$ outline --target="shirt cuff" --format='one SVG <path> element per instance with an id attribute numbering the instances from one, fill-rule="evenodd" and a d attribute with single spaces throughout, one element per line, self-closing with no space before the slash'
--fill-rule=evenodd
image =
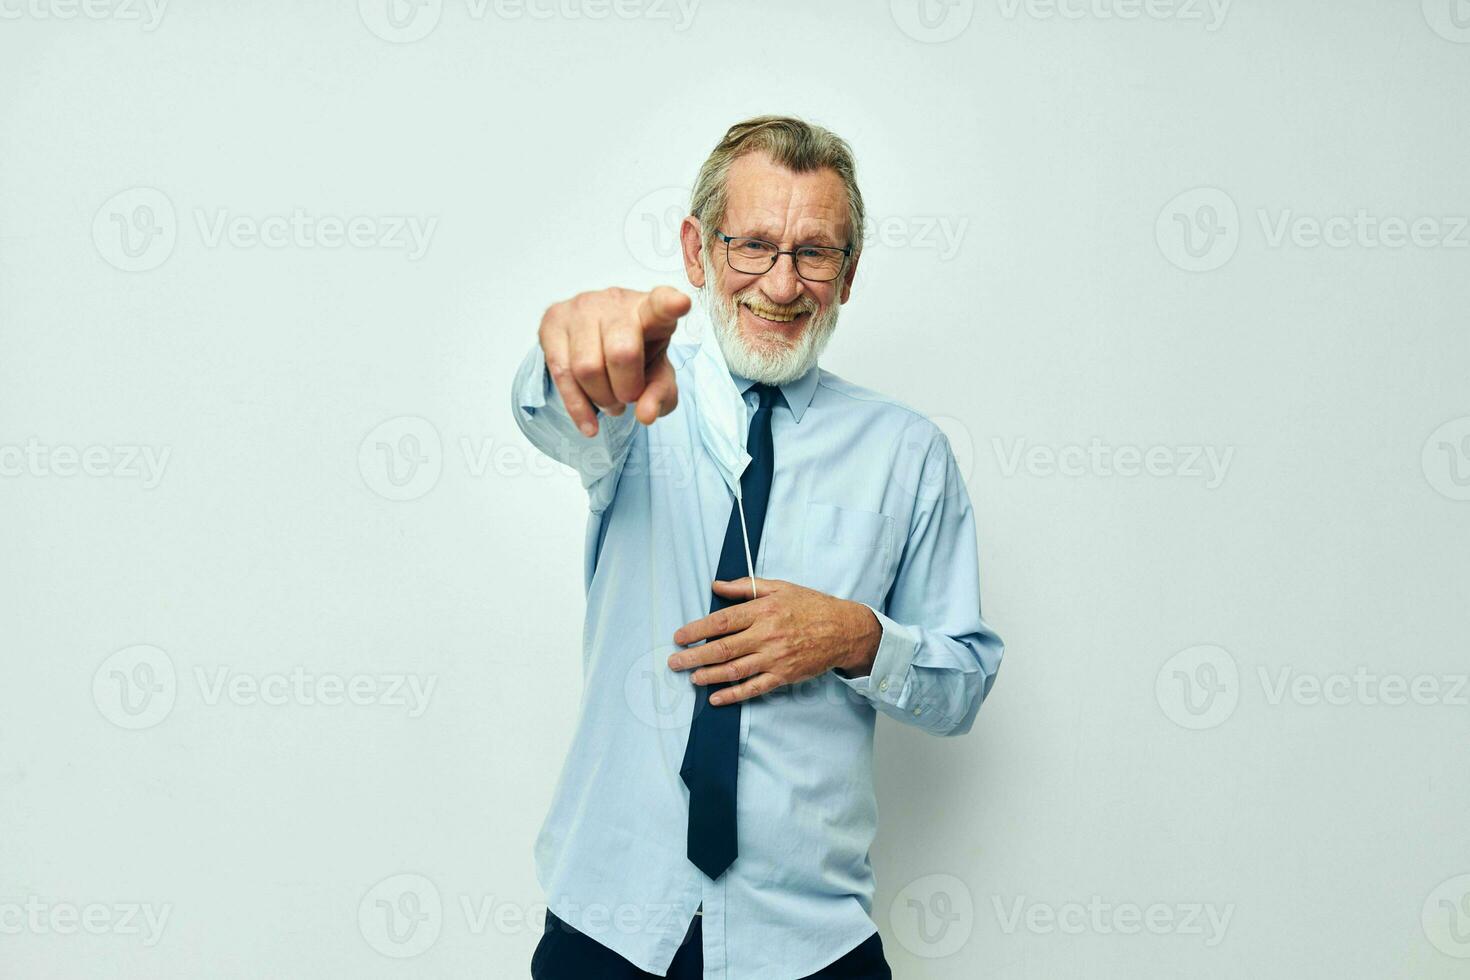
<path id="1" fill-rule="evenodd" d="M 896 622 L 867 603 L 863 603 L 875 616 L 881 627 L 881 639 L 869 674 L 861 677 L 846 677 L 834 671 L 840 681 L 875 704 L 883 704 L 899 710 L 910 708 L 916 717 L 922 717 L 926 710 L 922 705 L 909 705 L 911 665 L 919 644 L 916 632 Z"/>
<path id="2" fill-rule="evenodd" d="M 567 414 L 560 392 L 551 378 L 539 340 L 529 356 L 540 365 L 527 371 L 525 379 L 517 393 L 517 405 L 526 416 L 534 416 L 538 410 L 551 406 L 553 410 Z M 622 421 L 635 418 L 632 411 L 626 411 L 623 416 L 610 416 L 601 407 L 593 405 L 599 427 L 608 424 L 616 424 Z"/>
<path id="3" fill-rule="evenodd" d="M 534 415 L 536 411 L 547 406 L 547 392 L 554 389 L 539 341 L 528 356 L 529 360 L 539 362 L 539 366 L 532 367 L 526 371 L 524 379 L 517 394 L 517 406 L 528 415 Z"/>

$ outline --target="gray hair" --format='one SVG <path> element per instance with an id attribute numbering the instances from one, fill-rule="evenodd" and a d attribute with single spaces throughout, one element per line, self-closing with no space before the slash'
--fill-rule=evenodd
<path id="1" fill-rule="evenodd" d="M 748 119 L 731 126 L 701 167 L 691 195 L 690 211 L 701 223 L 705 249 L 713 247 L 715 228 L 724 220 L 727 203 L 727 180 L 730 167 L 740 157 L 753 152 L 765 153 L 777 163 L 797 173 L 806 173 L 829 168 L 835 171 L 845 184 L 848 198 L 848 240 L 854 261 L 861 252 L 865 217 L 863 200 L 856 181 L 853 154 L 848 142 L 826 129 L 794 117 L 765 115 Z"/>

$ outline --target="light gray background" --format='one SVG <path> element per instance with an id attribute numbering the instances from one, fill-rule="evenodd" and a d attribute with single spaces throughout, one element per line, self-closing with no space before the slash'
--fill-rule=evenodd
<path id="1" fill-rule="evenodd" d="M 530 857 L 580 697 L 582 491 L 568 473 L 539 463 L 508 414 L 509 380 L 547 304 L 586 288 L 686 283 L 669 264 L 680 193 L 728 123 L 761 111 L 801 113 L 850 139 L 875 227 L 825 366 L 939 417 L 966 468 L 980 536 L 985 611 L 1009 649 L 973 733 L 951 741 L 880 723 L 876 917 L 899 978 L 1450 978 L 1470 970 L 1466 619 L 1470 530 L 1469 231 L 1470 6 L 1462 2 L 1086 2 L 699 3 L 623 0 L 615 7 L 430 0 L 390 21 L 383 2 L 132 5 L 121 0 L 0 0 L 0 628 L 0 972 L 12 977 L 524 977 L 543 911 Z M 296 209 L 305 229 L 261 246 L 250 235 Z M 332 243 L 332 224 L 359 218 L 357 244 Z M 429 232 L 422 250 L 392 232 L 402 220 Z M 320 703 L 356 684 L 365 703 Z M 1335 245 L 1310 234 L 1339 215 Z"/>

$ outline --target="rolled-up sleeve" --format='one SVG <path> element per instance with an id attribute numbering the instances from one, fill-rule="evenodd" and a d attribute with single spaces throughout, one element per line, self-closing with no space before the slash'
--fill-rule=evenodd
<path id="1" fill-rule="evenodd" d="M 611 503 L 619 474 L 631 447 L 638 423 L 632 410 L 615 417 L 598 410 L 598 432 L 590 437 L 583 435 L 572 420 L 546 367 L 544 352 L 537 341 L 522 362 L 512 383 L 512 410 L 518 427 L 538 450 L 575 470 L 588 494 L 590 510 L 599 514 Z"/>
<path id="2" fill-rule="evenodd" d="M 1003 642 L 981 617 L 975 525 L 971 502 L 946 438 L 936 429 L 923 463 L 907 539 L 895 579 L 882 609 L 866 604 L 882 628 L 880 643 L 869 674 L 861 677 L 835 676 L 886 715 L 938 735 L 958 735 L 970 731 L 981 704 L 993 686 L 1003 654 Z"/>

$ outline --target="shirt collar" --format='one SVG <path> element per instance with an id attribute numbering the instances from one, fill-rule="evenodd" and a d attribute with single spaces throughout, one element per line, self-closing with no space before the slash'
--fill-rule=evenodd
<path id="1" fill-rule="evenodd" d="M 796 422 L 800 422 L 803 414 L 813 398 L 818 379 L 818 367 L 814 364 L 805 374 L 798 378 L 779 386 L 783 396 Z M 756 383 L 731 369 L 730 374 L 742 396 Z"/>

